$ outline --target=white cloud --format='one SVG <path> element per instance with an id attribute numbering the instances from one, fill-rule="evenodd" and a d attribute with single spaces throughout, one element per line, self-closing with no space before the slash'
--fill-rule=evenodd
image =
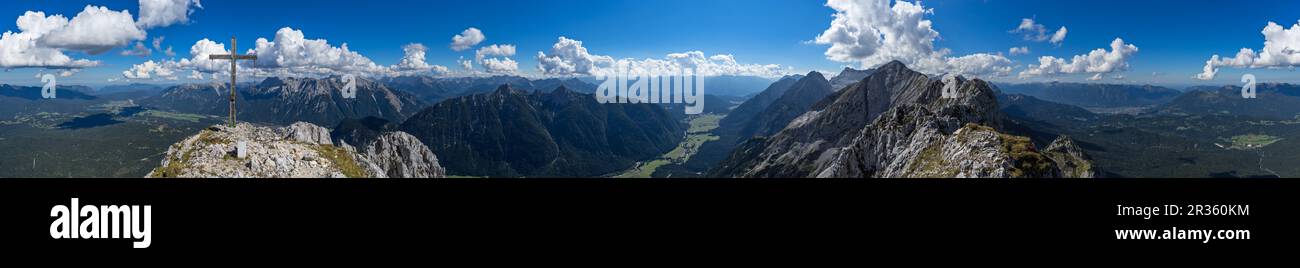
<path id="1" fill-rule="evenodd" d="M 499 74 L 513 74 L 518 72 L 518 63 L 509 57 L 516 55 L 516 46 L 508 44 L 503 45 L 493 44 L 493 45 L 481 47 L 476 51 L 475 59 L 479 65 L 484 67 L 488 73 Z M 472 69 L 472 65 L 462 62 L 462 67 L 466 69 Z"/>
<path id="2" fill-rule="evenodd" d="M 615 61 L 612 57 L 595 55 L 590 54 L 580 41 L 566 38 L 562 36 L 558 40 L 551 48 L 551 55 L 549 56 L 542 52 L 538 51 L 538 67 L 545 75 L 593 75 L 598 68 L 612 68 Z"/>
<path id="3" fill-rule="evenodd" d="M 1049 41 L 1051 43 L 1056 45 L 1060 45 L 1064 40 L 1068 32 L 1067 28 L 1063 26 L 1053 34 Z"/>
<path id="4" fill-rule="evenodd" d="M 38 40 L 39 45 L 49 47 L 83 51 L 89 54 L 98 54 L 114 48 L 123 46 L 133 41 L 146 39 L 146 32 L 136 25 L 132 16 L 128 11 L 113 11 L 103 7 L 87 6 L 75 17 L 68 22 L 65 27 L 60 27 L 51 31 Z"/>
<path id="5" fill-rule="evenodd" d="M 318 77 L 332 75 L 352 74 L 361 76 L 378 77 L 428 73 L 443 74 L 448 73 L 448 67 L 429 64 L 426 60 L 427 47 L 421 44 L 415 43 L 403 46 L 405 56 L 397 64 L 389 66 L 380 65 L 359 53 L 350 50 L 346 44 L 335 47 L 323 39 L 307 39 L 302 31 L 286 27 L 278 30 L 272 40 L 261 38 L 257 39 L 253 48 L 239 54 L 254 54 L 258 56 L 257 61 L 239 61 L 237 67 L 242 80 L 245 75 L 260 77 L 273 76 L 298 77 Z M 123 77 L 134 79 L 164 77 L 171 79 L 178 73 L 191 72 L 186 78 L 201 79 L 208 74 L 215 76 L 229 76 L 230 60 L 212 60 L 209 55 L 218 54 L 230 54 L 225 45 L 208 39 L 201 39 L 191 46 L 188 58 L 138 64 L 123 73 Z M 495 67 L 502 70 L 512 64 L 517 67 L 517 63 L 510 61 L 499 61 Z"/>
<path id="6" fill-rule="evenodd" d="M 945 58 L 949 73 L 958 74 L 984 75 L 1007 76 L 1012 72 L 1012 61 L 1001 55 L 995 55 L 983 53 L 979 53 L 958 57 L 951 57 Z"/>
<path id="7" fill-rule="evenodd" d="M 480 63 L 489 73 L 504 74 L 512 74 L 517 72 L 518 68 L 518 63 L 510 58 L 487 58 Z"/>
<path id="8" fill-rule="evenodd" d="M 160 63 L 150 60 L 143 63 L 133 65 L 131 69 L 123 72 L 123 77 L 130 79 L 155 79 L 157 78 L 173 80 L 177 79 L 173 69 L 175 64 L 173 63 Z M 165 65 L 174 65 L 172 66 L 163 66 Z"/>
<path id="9" fill-rule="evenodd" d="M 1102 80 L 1102 75 L 1101 73 L 1097 73 L 1086 80 L 1093 81 L 1098 81 Z"/>
<path id="10" fill-rule="evenodd" d="M 476 52 L 476 60 L 481 61 L 486 57 L 494 57 L 498 56 L 505 57 L 510 57 L 516 55 L 516 46 L 507 44 L 505 45 L 495 45 L 486 46 L 479 48 Z"/>
<path id="11" fill-rule="evenodd" d="M 203 8 L 199 0 L 139 0 L 140 12 L 140 17 L 136 24 L 143 28 L 163 27 L 179 23 L 188 23 L 188 16 L 198 9 Z"/>
<path id="12" fill-rule="evenodd" d="M 413 43 L 403 46 L 404 56 L 398 64 L 391 67 L 394 71 L 407 75 L 432 73 L 435 74 L 444 74 L 448 72 L 447 67 L 438 65 L 432 65 L 426 62 L 426 57 L 427 47 L 422 44 L 416 43 Z"/>
<path id="13" fill-rule="evenodd" d="M 7 31 L 0 37 L 0 67 L 5 68 L 82 68 L 98 66 L 100 62 L 83 59 L 73 59 L 58 49 L 38 45 L 38 40 L 53 31 L 66 27 L 68 23 L 67 19 L 61 15 L 46 16 L 44 12 L 27 11 L 24 15 L 20 16 L 16 21 L 19 31 L 18 33 Z"/>
<path id="14" fill-rule="evenodd" d="M 1050 76 L 1060 74 L 1093 73 L 1107 73 L 1126 70 L 1128 66 L 1127 60 L 1138 52 L 1138 48 L 1131 44 L 1125 44 L 1121 38 L 1116 38 L 1110 43 L 1110 52 L 1103 48 L 1096 49 L 1087 54 L 1074 56 L 1068 63 L 1065 59 L 1048 56 L 1039 57 L 1039 64 L 1030 66 L 1019 74 L 1020 79 L 1041 76 Z"/>
<path id="15" fill-rule="evenodd" d="M 702 51 L 692 51 L 681 53 L 671 53 L 660 59 L 624 59 L 616 60 L 610 56 L 590 54 L 581 41 L 560 37 L 552 47 L 549 54 L 538 51 L 538 68 L 544 75 L 561 76 L 611 74 L 615 72 L 618 65 L 624 65 L 631 71 L 645 73 L 667 73 L 675 70 L 694 69 L 697 74 L 708 76 L 732 75 L 745 76 L 779 77 L 791 71 L 775 64 L 739 64 L 733 55 L 719 54 L 706 57 Z"/>
<path id="16" fill-rule="evenodd" d="M 326 39 L 306 39 L 302 31 L 284 27 L 277 31 L 273 41 L 262 38 L 257 39 L 255 53 L 259 56 L 256 62 L 257 68 L 275 69 L 292 74 L 310 74 L 317 75 L 340 74 L 350 74 L 374 76 L 386 75 L 388 69 L 375 63 L 368 58 L 349 49 L 346 43 L 338 47 L 331 46 Z"/>
<path id="17" fill-rule="evenodd" d="M 920 3 L 897 1 L 891 6 L 889 0 L 828 0 L 825 5 L 837 11 L 829 27 L 815 38 L 812 43 L 831 46 L 824 52 L 828 59 L 840 62 L 857 62 L 864 68 L 871 68 L 893 60 L 898 60 L 919 71 L 936 74 L 941 73 L 954 73 L 977 76 L 990 75 L 1004 75 L 1010 72 L 1010 60 L 1000 55 L 978 54 L 951 58 L 949 49 L 936 49 L 933 42 L 940 34 L 932 28 L 932 22 L 924 17 L 933 13 L 932 9 L 923 7 Z"/>
<path id="18" fill-rule="evenodd" d="M 461 57 L 458 61 L 457 59 L 458 64 L 464 69 L 467 70 L 471 70 L 473 69 L 472 60 L 466 60 Z"/>
<path id="19" fill-rule="evenodd" d="M 455 51 L 462 51 L 470 48 L 480 43 L 485 40 L 485 36 L 478 28 L 470 27 L 462 32 L 462 33 L 453 37 L 450 46 L 451 49 Z"/>
<path id="20" fill-rule="evenodd" d="M 1018 26 L 1017 28 L 1010 31 L 1012 33 L 1019 33 L 1023 35 L 1024 40 L 1034 41 L 1039 42 L 1048 41 L 1053 44 L 1059 45 L 1063 42 L 1068 32 L 1067 28 L 1063 26 L 1054 33 L 1049 35 L 1046 26 L 1036 23 L 1032 18 L 1024 18 Z"/>
<path id="21" fill-rule="evenodd" d="M 1030 53 L 1030 49 L 1026 46 L 1023 46 L 1019 47 L 1013 47 L 1009 49 L 1009 54 L 1014 56 L 1015 55 L 1025 55 Z"/>
<path id="22" fill-rule="evenodd" d="M 160 47 L 162 43 L 165 38 L 164 36 L 158 36 L 153 39 L 151 43 L 152 43 L 152 47 L 157 50 L 164 50 Z"/>
<path id="23" fill-rule="evenodd" d="M 1270 22 L 1261 32 L 1265 38 L 1264 47 L 1258 51 L 1247 48 L 1241 48 L 1233 58 L 1222 58 L 1216 54 L 1206 61 L 1201 74 L 1197 74 L 1194 78 L 1202 80 L 1212 80 L 1217 74 L 1220 67 L 1245 68 L 1279 68 L 1300 66 L 1300 23 L 1294 24 L 1288 29 L 1274 22 Z"/>
<path id="24" fill-rule="evenodd" d="M 136 42 L 135 46 L 130 49 L 123 50 L 120 54 L 124 56 L 131 56 L 148 57 L 152 55 L 152 51 L 141 42 Z"/>

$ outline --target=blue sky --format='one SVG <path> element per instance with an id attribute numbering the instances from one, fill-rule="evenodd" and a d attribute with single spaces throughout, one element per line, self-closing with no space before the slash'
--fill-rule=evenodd
<path id="1" fill-rule="evenodd" d="M 177 59 L 189 57 L 190 47 L 205 37 L 224 44 L 232 34 L 240 36 L 241 51 L 251 46 L 257 37 L 273 38 L 279 28 L 288 27 L 302 31 L 308 39 L 326 39 L 332 47 L 343 44 L 380 65 L 396 65 L 404 56 L 402 45 L 418 42 L 428 47 L 426 62 L 458 70 L 457 58 L 473 59 L 474 50 L 452 51 L 448 46 L 453 36 L 470 27 L 482 30 L 487 39 L 478 45 L 513 44 L 519 52 L 512 57 L 521 73 L 538 75 L 537 51 L 548 52 L 560 36 L 582 41 L 590 53 L 617 58 L 664 58 L 666 54 L 700 50 L 706 55 L 729 54 L 742 64 L 778 64 L 797 74 L 810 70 L 837 71 L 845 66 L 860 67 L 857 62 L 839 62 L 826 58 L 827 45 L 810 42 L 830 26 L 835 11 L 823 1 L 789 0 L 523 1 L 276 1 L 208 0 L 190 15 L 187 23 L 147 29 L 148 41 L 164 35 L 163 48 L 174 47 Z M 1261 81 L 1300 82 L 1300 74 L 1288 69 L 1223 69 L 1213 81 L 1193 80 L 1213 53 L 1229 57 L 1243 47 L 1258 50 L 1264 46 L 1263 28 L 1271 21 L 1288 28 L 1300 19 L 1300 1 L 974 1 L 921 1 L 922 5 L 933 10 L 927 17 L 939 35 L 933 46 L 951 50 L 950 57 L 979 53 L 1004 54 L 1014 68 L 1009 76 L 988 78 L 997 81 L 1059 81 L 1086 82 L 1091 73 L 1074 73 L 1020 80 L 1016 75 L 1043 55 L 1067 59 L 1103 47 L 1118 37 L 1140 49 L 1127 61 L 1128 69 L 1105 74 L 1104 83 L 1148 83 L 1172 85 L 1207 84 L 1235 84 L 1242 73 L 1255 73 Z M 102 63 L 60 80 L 63 84 L 104 84 L 139 63 L 149 60 L 163 61 L 169 58 L 157 51 L 149 58 L 119 55 L 128 45 L 95 56 L 71 50 L 64 53 L 73 58 L 97 60 Z M 17 18 L 30 9 L 72 18 L 88 4 L 127 11 L 139 17 L 139 2 L 132 0 L 55 1 L 11 0 L 0 8 L 0 18 Z M 1026 17 L 1050 29 L 1066 26 L 1069 34 L 1060 45 L 1024 40 L 1020 34 L 1010 33 Z M 0 73 L 0 84 L 38 84 L 35 73 L 51 71 L 38 68 L 17 68 Z M 1028 55 L 1008 55 L 1009 47 L 1029 47 Z M 4 19 L 0 31 L 20 31 L 10 20 Z"/>

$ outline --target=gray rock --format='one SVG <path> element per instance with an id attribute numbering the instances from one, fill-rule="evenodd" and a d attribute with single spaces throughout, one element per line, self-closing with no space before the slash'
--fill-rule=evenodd
<path id="1" fill-rule="evenodd" d="M 330 137 L 329 130 L 323 127 L 309 123 L 301 122 L 297 122 L 286 128 L 287 135 L 287 139 L 310 144 L 329 145 L 333 145 Z"/>
<path id="2" fill-rule="evenodd" d="M 431 151 L 416 139 L 404 133 L 389 133 L 367 147 L 368 153 L 363 155 L 348 145 L 336 147 L 331 144 L 328 130 L 315 125 L 300 122 L 284 128 L 265 127 L 247 123 L 241 123 L 234 127 L 216 126 L 206 129 L 171 146 L 165 154 L 160 166 L 150 173 L 147 177 L 222 178 L 243 177 L 266 178 L 284 178 L 401 177 L 417 177 L 440 178 L 445 176 L 445 172 Z M 248 152 L 247 159 L 238 159 L 230 153 L 236 141 L 246 141 Z"/>
<path id="3" fill-rule="evenodd" d="M 823 100 L 772 137 L 751 140 L 738 148 L 709 175 L 719 177 L 835 177 L 839 178 L 900 177 L 1056 177 L 1073 175 L 1061 170 L 1055 161 L 1040 153 L 1027 138 L 999 133 L 1002 115 L 990 85 L 983 80 L 947 79 L 934 79 L 924 74 L 907 69 L 901 62 L 890 62 L 874 70 L 870 75 Z M 949 98 L 942 97 L 944 87 L 955 89 L 956 96 Z"/>
<path id="4" fill-rule="evenodd" d="M 379 167 L 389 178 L 445 178 L 445 170 L 440 165 L 436 156 L 431 150 L 415 137 L 404 132 L 397 131 L 384 133 L 366 146 L 364 150 L 365 159 Z"/>
<path id="5" fill-rule="evenodd" d="M 1056 139 L 1042 152 L 1055 162 L 1062 172 L 1063 176 L 1073 178 L 1096 178 L 1096 172 L 1092 161 L 1076 143 L 1072 139 L 1067 136 L 1062 135 Z"/>

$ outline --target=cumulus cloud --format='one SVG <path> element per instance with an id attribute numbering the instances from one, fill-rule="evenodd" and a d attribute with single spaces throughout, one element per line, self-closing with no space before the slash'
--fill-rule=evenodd
<path id="1" fill-rule="evenodd" d="M 143 28 L 163 27 L 179 23 L 188 23 L 188 16 L 192 14 L 195 10 L 203 8 L 199 0 L 139 0 L 140 12 L 140 17 L 136 24 Z"/>
<path id="2" fill-rule="evenodd" d="M 1068 32 L 1067 28 L 1063 26 L 1053 34 L 1049 41 L 1051 43 L 1056 45 L 1060 45 L 1064 40 Z"/>
<path id="3" fill-rule="evenodd" d="M 1270 22 L 1261 32 L 1265 38 L 1264 47 L 1258 51 L 1248 48 L 1241 48 L 1234 57 L 1228 58 L 1221 57 L 1217 54 L 1213 55 L 1205 64 L 1201 73 L 1193 77 L 1202 80 L 1213 80 L 1221 67 L 1242 68 L 1292 68 L 1300 65 L 1300 23 L 1294 24 L 1288 29 L 1274 22 Z"/>
<path id="4" fill-rule="evenodd" d="M 338 74 L 351 74 L 375 76 L 385 75 L 388 69 L 375 63 L 368 58 L 356 52 L 349 49 L 346 43 L 334 48 L 326 39 L 306 39 L 302 31 L 284 27 L 277 31 L 273 41 L 262 38 L 257 39 L 255 52 L 258 56 L 256 63 L 258 68 L 276 69 L 293 73 L 302 73 L 319 75 Z"/>
<path id="5" fill-rule="evenodd" d="M 436 74 L 443 74 L 448 72 L 448 67 L 437 65 L 432 65 L 426 62 L 426 57 L 427 47 L 422 44 L 417 43 L 414 43 L 403 46 L 404 56 L 400 62 L 391 68 L 395 71 L 406 75 L 431 73 Z"/>
<path id="6" fill-rule="evenodd" d="M 463 69 L 468 70 L 472 70 L 473 68 L 472 61 L 470 60 L 463 59 L 463 57 L 461 57 L 461 58 L 457 60 L 457 62 Z"/>
<path id="7" fill-rule="evenodd" d="M 1031 65 L 1019 74 L 1020 79 L 1041 76 L 1050 76 L 1060 74 L 1093 73 L 1098 74 L 1126 70 L 1128 66 L 1128 59 L 1138 52 L 1139 48 L 1131 44 L 1127 44 L 1120 38 L 1116 38 L 1111 42 L 1109 52 L 1104 48 L 1098 48 L 1087 54 L 1074 56 L 1068 63 L 1065 59 L 1048 56 L 1039 57 L 1039 64 Z"/>
<path id="8" fill-rule="evenodd" d="M 64 27 L 60 27 L 51 31 L 38 40 L 39 45 L 49 47 L 83 51 L 89 54 L 99 54 L 114 48 L 123 46 L 133 41 L 146 39 L 146 32 L 136 25 L 132 16 L 129 11 L 112 11 L 105 7 L 97 7 L 88 5 L 76 16 L 69 21 Z"/>
<path id="9" fill-rule="evenodd" d="M 480 66 L 481 64 L 487 72 L 497 74 L 512 74 L 517 72 L 518 68 L 518 63 L 510 58 L 488 58 L 480 62 Z"/>
<path id="10" fill-rule="evenodd" d="M 100 62 L 83 59 L 73 59 L 58 49 L 39 45 L 38 41 L 53 31 L 61 29 L 67 26 L 69 21 L 61 15 L 46 16 L 44 12 L 27 11 L 24 15 L 20 16 L 16 23 L 20 32 L 6 31 L 0 38 L 0 67 L 5 68 L 82 68 L 98 66 Z"/>
<path id="11" fill-rule="evenodd" d="M 123 77 L 130 79 L 148 79 L 159 78 L 163 79 L 176 80 L 177 78 L 172 68 L 175 68 L 174 64 L 168 64 L 174 66 L 164 66 L 164 64 L 150 60 L 143 63 L 134 65 L 128 70 L 123 72 Z"/>
<path id="12" fill-rule="evenodd" d="M 486 57 L 494 57 L 498 56 L 503 57 L 510 57 L 515 55 L 516 51 L 516 47 L 513 45 L 495 45 L 486 46 L 479 48 L 476 52 L 476 60 L 481 61 Z"/>
<path id="13" fill-rule="evenodd" d="M 576 40 L 563 37 L 559 37 L 558 41 L 551 47 L 551 56 L 539 51 L 537 56 L 538 62 L 538 67 L 543 74 L 552 75 L 593 75 L 598 68 L 612 68 L 615 61 L 612 57 L 595 55 L 590 54 L 581 41 Z"/>
<path id="14" fill-rule="evenodd" d="M 488 73 L 499 74 L 512 74 L 518 72 L 518 63 L 510 58 L 516 54 L 516 46 L 508 44 L 503 45 L 494 44 L 493 45 L 481 47 L 475 53 L 475 59 L 481 67 L 482 65 Z M 462 67 L 468 70 L 472 70 L 472 65 L 467 61 L 460 61 Z"/>
<path id="15" fill-rule="evenodd" d="M 1014 56 L 1015 55 L 1025 55 L 1030 53 L 1030 49 L 1029 48 L 1025 46 L 1020 46 L 1022 47 L 1013 47 L 1009 49 L 1009 54 Z"/>
<path id="16" fill-rule="evenodd" d="M 756 64 L 740 64 L 733 55 L 722 54 L 707 56 L 702 51 L 692 51 L 680 53 L 671 53 L 660 59 L 622 59 L 616 60 L 610 56 L 591 54 L 581 41 L 560 37 L 552 47 L 549 54 L 539 51 L 537 55 L 538 68 L 544 75 L 561 76 L 588 75 L 607 75 L 615 73 L 617 66 L 622 65 L 633 72 L 648 73 L 669 73 L 677 70 L 692 69 L 699 75 L 708 76 L 733 75 L 744 76 L 779 77 L 791 71 L 775 64 L 760 65 Z"/>
<path id="17" fill-rule="evenodd" d="M 450 45 L 450 48 L 455 51 L 462 51 L 471 48 L 485 40 L 485 36 L 478 28 L 471 27 L 461 32 L 463 33 L 454 36 Z"/>
<path id="18" fill-rule="evenodd" d="M 1050 43 L 1058 45 L 1063 42 L 1068 32 L 1067 28 L 1063 26 L 1053 33 L 1049 35 L 1046 26 L 1036 23 L 1032 18 L 1024 18 L 1018 26 L 1018 27 L 1009 32 L 1021 34 L 1025 40 L 1040 42 L 1049 41 Z"/>
<path id="19" fill-rule="evenodd" d="M 932 28 L 932 22 L 925 17 L 934 11 L 924 7 L 918 2 L 897 1 L 891 6 L 889 0 L 828 0 L 826 5 L 836 11 L 829 28 L 815 38 L 812 43 L 831 46 L 824 53 L 828 59 L 840 62 L 857 62 L 864 68 L 871 68 L 893 60 L 898 60 L 919 71 L 930 73 L 954 73 L 977 76 L 1009 74 L 1012 62 L 1003 56 L 983 53 L 957 57 L 949 57 L 950 49 L 935 49 L 934 41 L 940 34 Z"/>
<path id="20" fill-rule="evenodd" d="M 302 77 L 317 77 L 333 75 L 353 74 L 359 76 L 380 77 L 429 73 L 436 74 L 444 74 L 448 72 L 448 67 L 429 64 L 426 60 L 427 47 L 421 44 L 414 43 L 403 46 L 404 56 L 399 63 L 390 66 L 380 65 L 359 53 L 349 49 L 347 43 L 335 46 L 324 39 L 308 39 L 302 31 L 286 27 L 278 30 L 273 39 L 258 38 L 253 48 L 239 53 L 257 55 L 258 59 L 254 61 L 238 61 L 237 67 L 241 76 L 247 75 L 260 77 L 271 76 Z M 226 60 L 212 60 L 209 55 L 220 54 L 230 54 L 225 44 L 202 38 L 190 47 L 189 57 L 176 60 L 139 63 L 123 73 L 123 77 L 130 79 L 154 79 L 161 77 L 170 79 L 180 73 L 189 72 L 188 79 L 202 79 L 209 74 L 220 77 L 229 76 L 230 61 Z M 504 68 L 515 62 L 498 62 L 498 68 Z"/>

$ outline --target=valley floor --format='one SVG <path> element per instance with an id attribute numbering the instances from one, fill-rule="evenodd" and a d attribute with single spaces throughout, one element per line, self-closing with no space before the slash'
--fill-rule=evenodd
<path id="1" fill-rule="evenodd" d="M 692 156 L 697 153 L 700 147 L 705 143 L 718 140 L 720 138 L 710 132 L 718 127 L 719 121 L 725 116 L 713 114 L 705 114 L 690 118 L 690 127 L 685 134 L 686 138 L 673 150 L 654 160 L 638 162 L 635 166 L 612 177 L 619 178 L 650 178 L 654 174 L 656 170 L 665 165 L 672 164 L 680 164 L 686 162 Z"/>

